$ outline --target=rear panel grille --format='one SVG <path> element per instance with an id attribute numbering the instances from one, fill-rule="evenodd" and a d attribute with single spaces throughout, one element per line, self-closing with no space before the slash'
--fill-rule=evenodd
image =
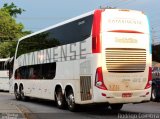
<path id="1" fill-rule="evenodd" d="M 91 88 L 91 77 L 89 76 L 80 76 L 80 84 L 81 98 L 82 101 L 88 100 L 91 100 L 91 96 L 90 92 Z"/>
<path id="2" fill-rule="evenodd" d="M 146 51 L 145 49 L 131 48 L 107 48 L 105 49 L 106 61 L 106 66 L 108 71 L 111 72 L 115 72 L 124 73 L 129 72 L 127 73 L 134 72 L 143 72 L 145 70 L 146 62 Z"/>

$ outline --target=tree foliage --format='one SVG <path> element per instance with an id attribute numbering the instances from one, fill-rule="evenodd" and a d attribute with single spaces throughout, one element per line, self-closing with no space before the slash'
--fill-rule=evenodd
<path id="1" fill-rule="evenodd" d="M 23 14 L 21 13 L 25 11 L 25 10 L 21 8 L 17 8 L 17 6 L 12 2 L 9 6 L 6 2 L 3 6 L 3 9 L 7 10 L 7 12 L 11 15 L 9 16 L 16 17 L 17 17 L 17 14 Z"/>
<path id="2" fill-rule="evenodd" d="M 4 42 L 0 44 L 0 58 L 10 57 L 14 56 L 16 46 L 17 42 L 15 41 L 11 42 L 13 43 L 8 42 Z"/>
<path id="3" fill-rule="evenodd" d="M 16 18 L 17 14 L 21 14 L 23 10 L 21 8 L 17 8 L 12 2 L 11 5 L 6 4 L 5 3 L 3 8 L 0 8 L 0 58 L 12 56 L 14 55 L 14 52 L 16 47 L 16 43 L 19 38 L 30 33 L 29 31 L 24 31 L 24 27 L 22 23 L 16 23 L 15 16 Z"/>
<path id="4" fill-rule="evenodd" d="M 23 31 L 22 31 L 24 27 L 23 24 L 19 23 L 16 23 L 16 20 L 10 16 L 10 15 L 7 11 L 3 10 L 0 9 L 0 41 L 2 42 L 8 40 L 6 41 L 11 41 L 15 40 L 15 39 L 20 37 L 23 36 Z"/>

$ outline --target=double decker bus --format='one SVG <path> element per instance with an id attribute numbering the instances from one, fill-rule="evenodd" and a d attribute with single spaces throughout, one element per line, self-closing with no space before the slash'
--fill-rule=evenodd
<path id="1" fill-rule="evenodd" d="M 10 58 L 2 58 L 4 59 L 0 59 L 0 90 L 3 91 L 9 91 L 9 65 L 7 65 L 6 61 Z"/>
<path id="2" fill-rule="evenodd" d="M 151 64 L 151 42 L 149 29 L 149 25 L 147 17 L 143 12 L 131 10 L 117 9 L 98 9 L 49 27 L 24 37 L 18 41 L 17 47 L 15 55 L 13 75 L 11 79 L 11 85 L 10 92 L 15 94 L 16 99 L 21 100 L 25 100 L 30 97 L 34 97 L 44 99 L 55 100 L 59 108 L 63 108 L 66 104 L 69 110 L 74 111 L 78 104 L 84 105 L 87 104 L 105 104 L 113 109 L 120 110 L 124 104 L 145 102 L 150 100 L 151 92 L 151 78 L 152 80 L 151 71 L 152 73 Z"/>

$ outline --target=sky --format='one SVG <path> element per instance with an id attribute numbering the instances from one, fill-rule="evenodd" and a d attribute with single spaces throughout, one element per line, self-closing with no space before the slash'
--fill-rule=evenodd
<path id="1" fill-rule="evenodd" d="M 125 9 L 130 9 L 142 11 L 147 15 L 150 21 L 150 26 L 154 45 L 155 44 L 160 44 L 160 12 L 159 8 L 160 4 L 160 0 L 41 0 L 0 0 L 0 7 L 2 7 L 4 3 L 8 3 L 10 4 L 12 2 L 17 6 L 24 9 L 26 11 L 22 13 L 23 14 L 17 16 L 17 22 L 21 22 L 25 26 L 25 30 L 29 30 L 34 32 L 50 26 L 55 24 L 77 16 L 95 9 L 100 8 L 100 6 L 104 7 L 108 6 L 113 7 Z"/>

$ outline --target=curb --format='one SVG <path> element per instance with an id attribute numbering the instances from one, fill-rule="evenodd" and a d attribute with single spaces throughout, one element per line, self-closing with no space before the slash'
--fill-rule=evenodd
<path id="1" fill-rule="evenodd" d="M 16 105 L 17 109 L 22 113 L 25 119 L 40 119 L 36 116 L 37 115 L 33 113 L 33 112 L 23 105 L 19 104 L 20 105 Z"/>

